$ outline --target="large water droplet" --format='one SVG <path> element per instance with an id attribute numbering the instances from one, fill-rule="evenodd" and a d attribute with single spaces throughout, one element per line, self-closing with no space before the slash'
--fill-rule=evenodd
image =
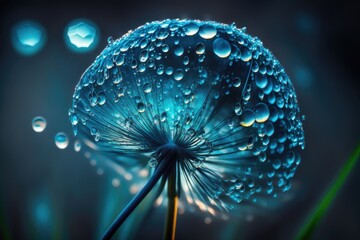
<path id="1" fill-rule="evenodd" d="M 257 122 L 264 122 L 269 118 L 270 114 L 269 110 L 266 104 L 262 103 L 258 103 L 255 107 L 256 119 Z"/>
<path id="2" fill-rule="evenodd" d="M 64 149 L 68 146 L 69 142 L 69 140 L 67 134 L 63 132 L 60 132 L 55 135 L 55 142 L 56 146 L 60 149 Z"/>
<path id="3" fill-rule="evenodd" d="M 225 58 L 229 56 L 231 52 L 231 47 L 228 41 L 222 38 L 217 38 L 213 43 L 213 50 L 214 52 L 218 57 Z"/>
<path id="4" fill-rule="evenodd" d="M 245 62 L 249 61 L 252 57 L 252 53 L 251 52 L 248 48 L 244 47 L 242 47 L 240 51 L 241 51 L 241 59 Z"/>
<path id="5" fill-rule="evenodd" d="M 214 37 L 215 35 L 216 37 L 217 32 L 216 28 L 212 26 L 208 25 L 204 25 L 200 27 L 199 34 L 202 38 L 206 39 L 210 39 Z"/>
<path id="6" fill-rule="evenodd" d="M 268 82 L 268 80 L 266 76 L 259 73 L 260 74 L 256 74 L 255 77 L 255 82 L 258 87 L 262 89 L 265 88 Z"/>
<path id="7" fill-rule="evenodd" d="M 35 132 L 43 132 L 45 130 L 47 123 L 45 119 L 46 118 L 44 118 L 40 116 L 36 116 L 38 117 L 34 117 L 32 121 L 32 127 Z"/>
<path id="8" fill-rule="evenodd" d="M 252 125 L 255 121 L 255 115 L 254 111 L 251 110 L 251 109 L 247 109 L 242 112 L 240 124 L 245 127 L 248 127 Z"/>
<path id="9" fill-rule="evenodd" d="M 199 30 L 199 26 L 197 24 L 193 23 L 189 23 L 186 27 L 185 25 L 185 33 L 187 36 L 191 36 L 195 35 L 198 31 Z"/>

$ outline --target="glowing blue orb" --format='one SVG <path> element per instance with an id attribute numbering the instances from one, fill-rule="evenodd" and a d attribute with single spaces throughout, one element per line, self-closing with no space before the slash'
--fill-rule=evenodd
<path id="1" fill-rule="evenodd" d="M 300 163 L 300 152 L 304 147 L 304 135 L 301 116 L 293 85 L 278 61 L 263 45 L 261 41 L 245 33 L 245 29 L 239 29 L 232 25 L 226 25 L 208 21 L 176 20 L 167 20 L 148 23 L 116 40 L 112 40 L 84 73 L 74 92 L 72 107 L 68 113 L 74 129 L 88 146 L 99 152 L 115 154 L 114 161 L 131 171 L 132 167 L 155 168 L 163 161 L 169 161 L 176 166 L 178 183 L 182 192 L 180 200 L 197 206 L 202 210 L 215 215 L 215 209 L 231 209 L 234 203 L 267 201 L 268 196 L 277 197 L 279 193 L 288 191 L 297 167 Z"/>
<path id="2" fill-rule="evenodd" d="M 97 46 L 99 37 L 99 32 L 97 28 L 93 23 L 88 20 L 78 19 L 73 21 L 66 27 L 64 35 L 65 35 L 65 41 L 68 47 L 72 50 L 76 52 L 87 52 L 93 50 Z"/>
<path id="3" fill-rule="evenodd" d="M 12 30 L 12 43 L 14 48 L 18 53 L 22 55 L 29 56 L 33 55 L 40 51 L 43 47 L 46 41 L 46 36 L 45 31 L 41 25 L 33 21 L 23 21 L 14 26 Z"/>

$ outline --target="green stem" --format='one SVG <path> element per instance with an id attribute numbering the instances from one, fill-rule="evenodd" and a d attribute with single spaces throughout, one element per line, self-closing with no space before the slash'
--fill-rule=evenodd
<path id="1" fill-rule="evenodd" d="M 327 210 L 341 188 L 348 177 L 351 171 L 354 167 L 360 155 L 360 144 L 358 144 L 354 151 L 341 170 L 338 176 L 328 190 L 325 195 L 322 199 L 317 205 L 301 229 L 296 238 L 296 239 L 301 240 L 310 238 L 316 226 L 319 222 Z"/>

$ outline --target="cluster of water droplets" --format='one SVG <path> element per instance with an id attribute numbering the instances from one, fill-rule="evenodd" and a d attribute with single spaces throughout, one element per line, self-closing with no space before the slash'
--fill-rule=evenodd
<path id="1" fill-rule="evenodd" d="M 69 116 L 74 132 L 99 151 L 115 153 L 126 158 L 116 162 L 129 166 L 139 166 L 155 168 L 162 157 L 161 147 L 170 143 L 183 150 L 182 158 L 177 160 L 183 192 L 188 203 L 197 205 L 202 211 L 216 212 L 212 209 L 231 208 L 234 202 L 250 201 L 254 202 L 269 195 L 277 198 L 277 193 L 290 190 L 290 182 L 300 161 L 299 151 L 304 148 L 304 136 L 301 117 L 294 89 L 282 66 L 262 44 L 260 40 L 245 33 L 245 29 L 239 29 L 232 25 L 190 20 L 167 20 L 148 23 L 116 40 L 109 38 L 108 45 L 83 75 L 75 90 Z M 139 161 L 136 156 L 145 156 Z M 133 160 L 125 156 L 134 156 Z"/>

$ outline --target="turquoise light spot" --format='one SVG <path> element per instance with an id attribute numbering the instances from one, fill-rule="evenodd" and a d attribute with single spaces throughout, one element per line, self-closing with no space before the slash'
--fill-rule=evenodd
<path id="1" fill-rule="evenodd" d="M 18 53 L 22 55 L 29 56 L 33 55 L 39 52 L 43 47 L 46 41 L 46 35 L 43 27 L 39 24 L 33 21 L 23 21 L 14 26 L 12 33 L 12 43 L 14 48 Z"/>
<path id="2" fill-rule="evenodd" d="M 73 21 L 66 27 L 65 32 L 65 39 L 66 43 L 69 48 L 70 49 L 76 52 L 87 52 L 93 49 L 97 46 L 99 37 L 97 28 L 94 24 L 87 20 L 79 19 Z"/>

